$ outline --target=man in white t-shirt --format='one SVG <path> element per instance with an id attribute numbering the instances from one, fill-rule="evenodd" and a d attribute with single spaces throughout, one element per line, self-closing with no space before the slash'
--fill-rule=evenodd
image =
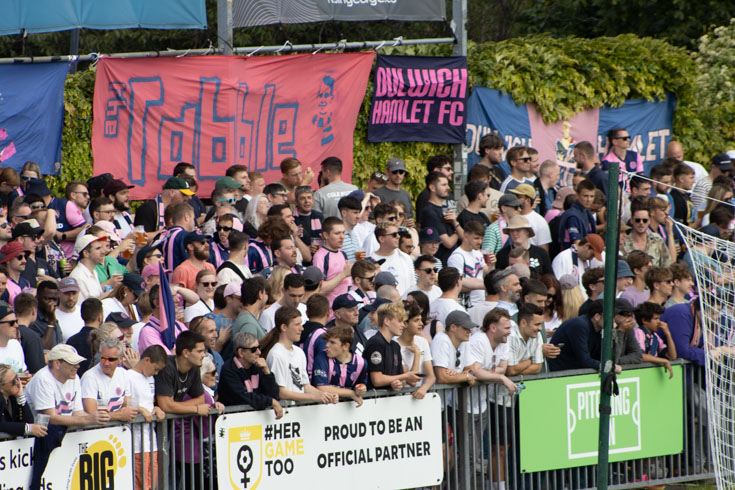
<path id="1" fill-rule="evenodd" d="M 585 271 L 592 268 L 603 266 L 602 259 L 602 254 L 604 250 L 604 242 L 601 235 L 592 233 L 581 239 L 577 245 L 573 244 L 568 248 L 560 252 L 554 259 L 552 263 L 552 269 L 556 278 L 560 278 L 565 275 L 569 274 L 575 277 L 582 286 L 582 277 Z M 587 294 L 582 287 L 584 299 L 587 300 Z"/>
<path id="2" fill-rule="evenodd" d="M 464 362 L 465 358 L 462 354 L 462 350 L 466 347 L 466 343 L 470 336 L 472 330 L 478 326 L 469 319 L 467 314 L 461 311 L 455 311 L 446 316 L 446 329 L 436 333 L 430 346 L 432 361 L 437 383 L 446 384 L 467 383 L 471 386 L 475 384 L 476 378 L 471 372 L 467 371 Z M 447 406 L 452 406 L 452 398 L 448 395 L 446 402 Z"/>
<path id="3" fill-rule="evenodd" d="M 460 246 L 455 249 L 449 257 L 447 261 L 448 267 L 453 267 L 461 272 L 464 277 L 462 280 L 462 289 L 469 292 L 470 300 L 471 304 L 484 301 L 485 295 L 483 277 L 491 270 L 491 266 L 486 263 L 480 250 L 485 230 L 479 222 L 475 221 L 468 221 L 464 227 L 464 238 Z"/>
<path id="4" fill-rule="evenodd" d="M 128 422 L 132 421 L 137 414 L 137 408 L 128 407 L 130 399 L 130 383 L 125 370 L 119 366 L 124 344 L 115 337 L 103 340 L 100 347 L 100 362 L 85 372 L 82 378 L 82 402 L 86 413 L 93 413 L 99 410 L 110 412 L 110 420 Z"/>
<path id="5" fill-rule="evenodd" d="M 155 375 L 167 365 L 167 353 L 160 345 L 151 345 L 141 355 L 139 362 L 127 372 L 130 385 L 130 399 L 137 403 L 139 413 L 144 417 L 146 422 L 161 421 L 165 418 L 165 414 L 159 407 L 154 406 L 155 398 Z M 153 482 L 157 480 L 158 471 L 157 442 L 155 432 L 151 435 L 151 426 L 147 424 L 134 424 L 133 429 L 133 437 L 135 452 L 135 462 L 136 488 L 153 488 Z"/>
<path id="6" fill-rule="evenodd" d="M 292 306 L 285 305 L 275 312 L 275 328 L 279 328 L 279 336 L 278 341 L 269 351 L 266 360 L 269 369 L 274 375 L 279 388 L 279 400 L 308 401 L 327 404 L 339 402 L 338 394 L 324 392 L 319 390 L 310 384 L 307 372 L 306 357 L 302 349 L 293 344 L 299 341 L 303 328 L 301 318 L 301 312 Z"/>
<path id="7" fill-rule="evenodd" d="M 62 331 L 63 342 L 80 331 L 84 326 L 84 322 L 81 317 L 79 297 L 80 288 L 76 280 L 72 277 L 67 277 L 59 281 L 59 303 L 56 309 L 56 318 Z"/>
<path id="8" fill-rule="evenodd" d="M 18 327 L 18 323 L 16 315 L 8 305 L 0 305 L 0 363 L 9 365 L 15 373 L 21 373 L 27 371 L 24 352 L 20 343 L 17 339 Z"/>
<path id="9" fill-rule="evenodd" d="M 275 315 L 280 308 L 286 306 L 297 308 L 302 313 L 302 324 L 307 322 L 308 318 L 306 314 L 306 305 L 301 302 L 305 294 L 305 284 L 303 276 L 291 273 L 285 276 L 283 285 L 281 298 L 262 312 L 258 320 L 263 329 L 267 333 L 275 327 Z"/>
<path id="10" fill-rule="evenodd" d="M 392 272 L 397 281 L 397 288 L 402 297 L 413 285 L 417 284 L 413 269 L 413 262 L 410 256 L 403 252 L 399 248 L 399 236 L 398 227 L 394 224 L 389 224 L 384 226 L 378 226 L 375 231 L 375 235 L 379 243 L 379 247 L 370 257 L 379 264 L 382 271 Z"/>
<path id="11" fill-rule="evenodd" d="M 533 230 L 534 234 L 529 240 L 531 244 L 544 248 L 548 253 L 551 240 L 551 235 L 549 226 L 546 220 L 539 214 L 533 210 L 535 200 L 537 195 L 534 186 L 527 184 L 521 184 L 509 192 L 514 194 L 523 202 L 523 206 L 520 212 L 521 216 L 525 217 Z"/>
<path id="12" fill-rule="evenodd" d="M 459 304 L 458 299 L 462 283 L 462 277 L 459 271 L 452 267 L 446 267 L 441 270 L 438 275 L 438 283 L 439 287 L 442 291 L 442 295 L 434 301 L 430 303 L 430 312 L 429 316 L 444 325 L 447 315 L 454 311 L 460 311 L 465 312 L 465 309 Z"/>
<path id="13" fill-rule="evenodd" d="M 476 433 L 482 433 L 482 424 L 484 417 L 477 416 L 485 413 L 489 404 L 493 404 L 498 400 L 497 412 L 490 408 L 494 413 L 498 413 L 497 421 L 501 424 L 510 424 L 512 420 L 506 410 L 510 403 L 510 399 L 506 394 L 515 394 L 516 386 L 505 374 L 510 351 L 507 342 L 511 329 L 511 319 L 507 311 L 501 308 L 495 308 L 485 316 L 481 330 L 471 335 L 464 353 L 463 364 L 469 367 L 471 372 L 480 380 L 492 383 L 500 383 L 504 385 L 495 390 L 491 388 L 480 391 L 480 396 L 474 396 L 472 400 L 468 397 L 468 407 L 473 415 Z M 496 440 L 496 434 L 500 432 L 497 427 L 490 426 L 488 430 L 492 444 L 492 468 L 500 468 L 495 478 L 499 488 L 504 480 L 505 447 L 501 441 Z M 474 452 L 476 458 L 483 453 L 482 438 L 476 438 Z"/>
<path id="14" fill-rule="evenodd" d="M 66 344 L 57 344 L 47 353 L 48 365 L 36 373 L 27 386 L 26 391 L 28 400 L 35 414 L 43 413 L 50 416 L 49 424 L 67 426 L 94 425 L 102 425 L 109 421 L 110 417 L 107 412 L 98 411 L 91 413 L 85 412 L 82 402 L 81 383 L 76 374 L 80 363 L 86 359 L 78 354 L 74 348 Z"/>
<path id="15" fill-rule="evenodd" d="M 496 290 L 495 292 L 494 277 L 500 271 L 491 271 L 490 273 L 486 274 L 483 280 L 486 296 L 482 302 L 473 303 L 473 306 L 467 311 L 472 321 L 477 325 L 481 325 L 486 314 L 498 305 L 498 298 Z"/>
<path id="16" fill-rule="evenodd" d="M 417 283 L 402 296 L 404 300 L 409 293 L 415 291 L 420 291 L 427 295 L 430 303 L 437 299 L 442 295 L 442 291 L 436 284 L 437 273 L 439 272 L 435 257 L 428 255 L 420 255 L 414 262 L 415 272 L 417 279 Z"/>

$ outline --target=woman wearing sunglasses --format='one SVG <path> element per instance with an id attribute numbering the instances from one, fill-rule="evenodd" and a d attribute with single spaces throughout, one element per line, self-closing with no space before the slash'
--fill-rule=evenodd
<path id="1" fill-rule="evenodd" d="M 619 162 L 620 169 L 628 172 L 642 174 L 644 170 L 642 157 L 636 152 L 628 149 L 631 145 L 631 137 L 628 131 L 623 128 L 614 128 L 609 131 L 607 135 L 609 153 L 601 161 L 602 170 L 607 171 L 611 162 Z"/>
<path id="2" fill-rule="evenodd" d="M 8 364 L 0 364 L 0 433 L 4 433 L 16 436 L 33 435 L 31 436 L 42 437 L 47 434 L 47 429 L 44 425 L 34 424 L 33 412 L 28 404 L 27 404 L 23 386 L 18 376 Z"/>
<path id="3" fill-rule="evenodd" d="M 184 312 L 184 322 L 188 324 L 194 318 L 212 313 L 214 309 L 214 293 L 217 287 L 217 278 L 215 272 L 208 270 L 201 270 L 196 277 L 196 292 L 199 297 L 197 302 L 187 307 Z"/>

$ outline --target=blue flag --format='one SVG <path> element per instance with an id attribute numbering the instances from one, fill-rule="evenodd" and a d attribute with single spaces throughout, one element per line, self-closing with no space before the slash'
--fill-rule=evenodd
<path id="1" fill-rule="evenodd" d="M 60 166 L 56 164 L 61 161 L 61 139 L 64 111 L 64 84 L 69 65 L 65 63 L 43 63 L 45 64 L 0 65 L 0 165 L 12 167 L 19 171 L 25 162 L 32 161 L 38 163 L 43 174 L 59 174 Z"/>
<path id="2" fill-rule="evenodd" d="M 170 287 L 167 275 L 162 264 L 159 264 L 160 283 L 159 298 L 159 309 L 158 313 L 161 329 L 160 329 L 163 342 L 169 350 L 173 350 L 176 339 L 176 308 L 173 296 Z"/>

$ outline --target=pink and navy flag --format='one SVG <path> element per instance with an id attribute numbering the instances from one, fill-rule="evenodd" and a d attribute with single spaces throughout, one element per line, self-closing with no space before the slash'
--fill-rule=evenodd
<path id="1" fill-rule="evenodd" d="M 176 338 L 176 309 L 174 299 L 170 287 L 168 279 L 162 264 L 159 264 L 160 283 L 159 300 L 159 309 L 158 316 L 160 323 L 160 327 L 161 337 L 163 342 L 169 350 L 173 350 Z"/>

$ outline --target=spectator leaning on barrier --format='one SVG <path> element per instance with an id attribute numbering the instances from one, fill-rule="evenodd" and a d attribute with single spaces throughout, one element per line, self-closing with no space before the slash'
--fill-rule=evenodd
<path id="1" fill-rule="evenodd" d="M 268 366 L 273 373 L 279 388 L 279 399 L 284 400 L 317 402 L 326 404 L 338 402 L 338 395 L 320 391 L 310 384 L 307 372 L 306 358 L 302 349 L 295 345 L 299 340 L 303 329 L 300 311 L 290 306 L 284 306 L 275 313 L 275 326 L 264 339 L 262 343 Z"/>
<path id="2" fill-rule="evenodd" d="M 401 353 L 404 370 L 415 372 L 418 376 L 423 377 L 420 387 L 412 392 L 413 397 L 419 399 L 423 398 L 436 380 L 432 365 L 431 351 L 429 341 L 423 334 L 424 327 L 422 310 L 416 301 L 405 301 L 404 306 L 407 316 L 406 325 L 402 334 L 396 340 L 401 348 Z"/>
<path id="3" fill-rule="evenodd" d="M 316 356 L 313 369 L 312 382 L 318 390 L 336 394 L 341 398 L 348 398 L 354 400 L 359 408 L 363 403 L 362 396 L 366 393 L 367 373 L 367 362 L 361 355 L 353 353 L 351 347 L 354 341 L 354 336 L 352 328 L 344 326 L 335 326 L 326 331 L 323 336 L 326 343 L 324 352 Z"/>
<path id="4" fill-rule="evenodd" d="M 421 379 L 415 372 L 405 371 L 403 366 L 400 345 L 392 339 L 402 334 L 405 327 L 406 313 L 401 303 L 391 303 L 380 306 L 377 311 L 378 319 L 378 332 L 368 340 L 363 355 L 368 365 L 368 385 L 372 388 L 392 389 L 399 392 L 406 385 L 415 386 Z"/>
<path id="5" fill-rule="evenodd" d="M 204 392 L 199 368 L 206 353 L 205 341 L 202 336 L 194 332 L 184 331 L 176 338 L 176 355 L 168 357 L 166 366 L 155 377 L 156 400 L 158 405 L 165 413 L 180 414 L 192 414 L 204 416 L 209 413 L 210 405 L 204 402 Z M 189 399 L 183 400 L 188 395 Z"/>
<path id="6" fill-rule="evenodd" d="M 508 339 L 509 351 L 507 374 L 511 376 L 527 374 L 536 374 L 540 372 L 543 365 L 544 358 L 542 348 L 544 343 L 541 332 L 543 328 L 543 308 L 534 303 L 523 303 L 519 309 L 517 325 L 513 325 Z"/>
<path id="7" fill-rule="evenodd" d="M 600 334 L 603 324 L 602 314 L 603 308 L 603 300 L 598 300 L 590 304 L 587 314 L 574 318 L 563 323 L 558 327 L 551 338 L 550 342 L 560 348 L 561 352 L 556 358 L 548 359 L 549 370 L 556 371 L 586 368 L 600 370 L 600 361 L 593 358 L 591 353 L 600 351 Z"/>
<path id="8" fill-rule="evenodd" d="M 659 319 L 664 312 L 664 307 L 659 304 L 651 302 L 644 302 L 636 309 L 635 318 L 638 325 L 634 329 L 634 334 L 642 353 L 642 362 L 649 362 L 660 365 L 669 372 L 669 380 L 674 376 L 669 362 L 677 358 L 676 346 L 673 341 L 667 324 Z"/>
<path id="9" fill-rule="evenodd" d="M 469 340 L 472 329 L 476 326 L 463 311 L 456 311 L 447 315 L 444 330 L 436 333 L 430 346 L 433 366 L 436 377 L 437 383 L 442 384 L 468 383 L 470 386 L 475 384 L 476 378 L 473 374 L 465 370 L 467 357 L 462 355 L 463 344 Z"/>
<path id="10" fill-rule="evenodd" d="M 612 352 L 614 361 L 616 365 L 629 364 L 639 364 L 641 361 L 641 350 L 635 338 L 634 331 L 635 324 L 634 313 L 636 308 L 623 298 L 617 298 L 614 304 L 614 315 L 613 348 Z"/>
<path id="11" fill-rule="evenodd" d="M 270 407 L 274 410 L 276 419 L 280 419 L 283 415 L 283 409 L 279 401 L 279 388 L 274 375 L 270 370 L 265 359 L 260 356 L 260 343 L 251 333 L 241 332 L 233 338 L 233 358 L 225 362 L 221 372 L 218 390 L 219 400 L 225 405 L 249 405 L 257 410 L 264 410 Z"/>
<path id="12" fill-rule="evenodd" d="M 24 387 L 18 375 L 9 365 L 0 363 L 0 433 L 9 434 L 15 436 L 27 436 L 44 437 L 47 433 L 47 428 L 43 425 L 35 424 L 33 414 L 24 392 Z"/>
<path id="13" fill-rule="evenodd" d="M 119 366 L 124 344 L 116 338 L 107 338 L 101 343 L 100 350 L 101 355 L 99 364 L 88 370 L 82 377 L 82 400 L 84 408 L 87 413 L 93 413 L 100 410 L 109 412 L 111 421 L 131 422 L 137 415 L 137 409 L 129 406 L 131 394 L 130 382 L 125 370 Z"/>

